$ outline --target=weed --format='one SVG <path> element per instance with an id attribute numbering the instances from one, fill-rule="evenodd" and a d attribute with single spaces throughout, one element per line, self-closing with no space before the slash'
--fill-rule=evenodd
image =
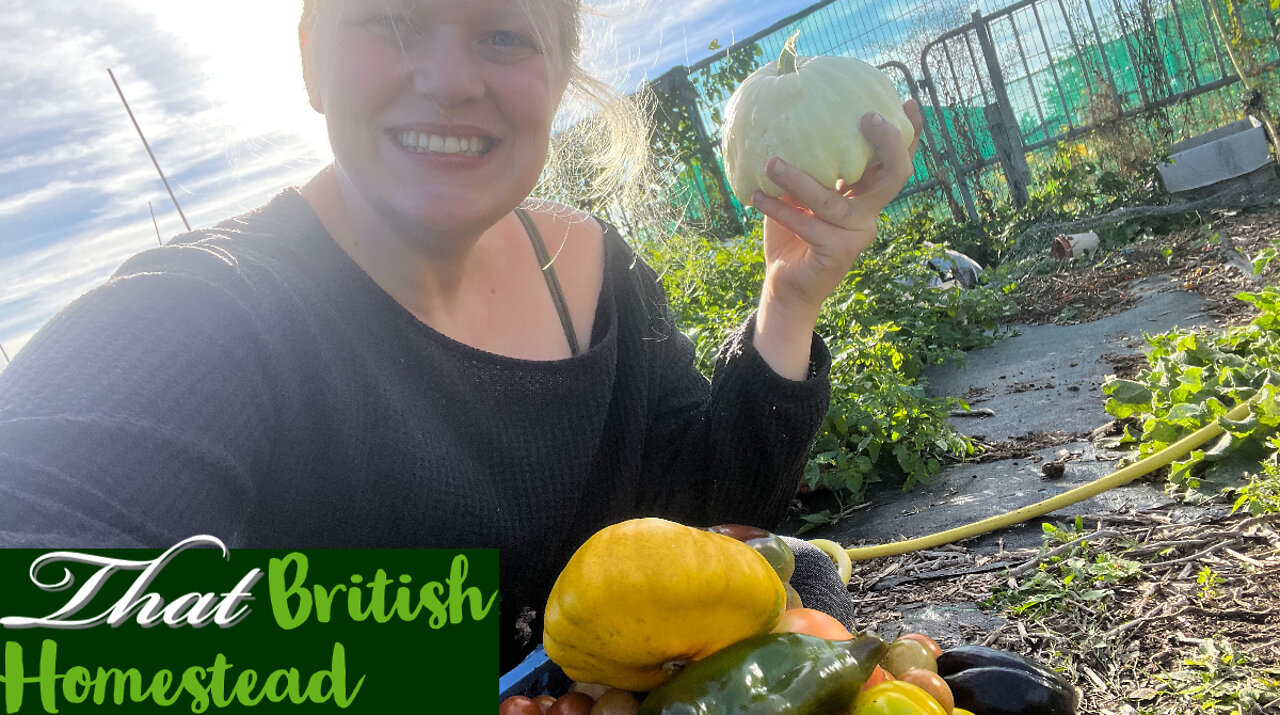
<path id="1" fill-rule="evenodd" d="M 1199 586 L 1198 596 L 1202 601 L 1211 600 L 1218 597 L 1219 593 L 1218 588 L 1224 584 L 1224 580 L 1208 566 L 1204 566 L 1198 573 L 1196 578 L 1196 582 Z"/>
<path id="2" fill-rule="evenodd" d="M 865 254 L 827 302 L 818 325 L 832 356 L 832 400 L 804 474 L 808 486 L 842 492 L 856 505 L 869 484 L 891 475 L 907 488 L 938 474 L 946 457 L 970 454 L 974 447 L 946 421 L 950 411 L 966 407 L 960 399 L 927 397 L 923 375 L 928 366 L 962 359 L 966 350 L 991 344 L 999 333 L 1000 320 L 1012 310 L 1008 285 L 963 288 L 930 286 L 939 281 L 928 260 L 944 255 L 938 245 L 887 236 Z M 755 307 L 765 267 L 758 227 L 744 237 L 721 241 L 709 238 L 681 237 L 639 246 L 642 254 L 662 275 L 676 322 L 696 344 L 699 368 L 709 375 L 720 343 Z"/>
<path id="3" fill-rule="evenodd" d="M 1233 512 L 1243 509 L 1254 516 L 1270 513 L 1280 513 L 1280 436 L 1274 436 L 1267 441 L 1267 445 L 1278 450 L 1262 463 L 1260 473 L 1249 475 L 1245 484 L 1236 491 L 1236 498 L 1233 504 Z"/>
<path id="4" fill-rule="evenodd" d="M 1163 707 L 1174 705 L 1170 700 L 1176 700 L 1178 704 L 1203 713 L 1239 713 L 1264 712 L 1262 708 L 1280 697 L 1280 672 L 1253 667 L 1243 653 L 1239 652 L 1225 637 L 1200 640 L 1194 653 L 1183 660 L 1181 668 L 1156 675 L 1157 679 L 1164 684 Z"/>
<path id="5" fill-rule="evenodd" d="M 1118 556 L 1095 547 L 1086 539 L 1082 519 L 1078 517 L 1073 525 L 1043 524 L 1044 538 L 1041 553 L 1045 558 L 1035 573 L 1021 581 L 1014 580 L 1008 589 L 997 589 L 983 605 L 1007 609 L 1010 613 L 1031 619 L 1072 610 L 1084 603 L 1094 610 L 1105 610 L 1107 600 L 1115 594 L 1114 588 L 1135 578 L 1139 571 L 1139 562 Z M 1049 555 L 1057 544 L 1072 544 L 1065 552 Z"/>

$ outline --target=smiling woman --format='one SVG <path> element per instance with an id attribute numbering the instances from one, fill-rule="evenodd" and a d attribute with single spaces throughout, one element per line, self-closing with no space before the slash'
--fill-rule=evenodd
<path id="1" fill-rule="evenodd" d="M 567 92 L 600 89 L 578 68 L 579 0 L 326 0 L 308 4 L 298 30 L 308 99 L 324 117 L 335 161 L 300 188 L 286 190 L 256 210 L 182 236 L 126 262 L 112 278 L 50 321 L 0 376 L 0 544 L 32 546 L 169 546 L 195 533 L 219 536 L 231 547 L 493 547 L 500 548 L 504 669 L 530 648 L 551 584 L 577 546 L 602 527 L 636 516 L 658 516 L 691 524 L 736 523 L 773 527 L 794 495 L 809 445 L 827 408 L 829 354 L 812 329 L 821 303 L 874 235 L 878 213 L 907 178 L 910 151 L 899 132 L 869 113 L 860 122 L 879 159 L 857 187 L 841 195 L 774 159 L 769 174 L 792 198 L 764 204 L 766 273 L 758 311 L 724 345 L 711 383 L 694 369 L 694 347 L 674 326 L 658 279 L 609 223 L 535 195 L 548 155 L 554 119 Z M 604 152 L 631 170 L 646 165 L 643 142 L 613 140 Z M 596 169 L 601 185 L 638 195 L 649 186 L 624 172 Z M 644 137 L 636 108 L 614 101 L 611 116 L 630 117 L 621 136 Z"/>

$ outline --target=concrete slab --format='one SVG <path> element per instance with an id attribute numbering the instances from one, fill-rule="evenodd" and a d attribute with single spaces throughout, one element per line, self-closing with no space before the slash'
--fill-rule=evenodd
<path id="1" fill-rule="evenodd" d="M 1170 278 L 1159 278 L 1133 285 L 1142 297 L 1135 308 L 1097 321 L 1071 326 L 1016 326 L 1019 333 L 981 351 L 970 353 L 964 367 L 945 366 L 928 374 L 931 395 L 981 393 L 987 398 L 971 407 L 989 409 L 995 414 L 985 417 L 952 417 L 952 422 L 963 434 L 983 436 L 983 441 L 1016 440 L 1034 431 L 1063 431 L 1077 436 L 1077 442 L 1038 450 L 1033 458 L 950 465 L 928 485 L 903 493 L 896 484 L 880 483 L 867 490 L 871 507 L 859 510 L 838 523 L 805 533 L 806 538 L 829 538 L 846 545 L 883 543 L 927 535 L 1031 505 L 1114 472 L 1118 454 L 1099 451 L 1083 437 L 1112 419 L 1103 409 L 1105 398 L 1099 387 L 1113 370 L 1103 354 L 1138 355 L 1145 345 L 1142 334 L 1163 332 L 1173 328 L 1213 324 L 1204 313 L 1205 301 L 1195 294 L 1171 290 Z M 969 548 L 984 551 L 1040 546 L 1042 521 L 1066 522 L 1082 516 L 1113 514 L 1130 508 L 1144 509 L 1171 504 L 1161 488 L 1138 481 L 1050 514 L 1043 519 L 965 543 Z M 1041 463 L 1058 458 L 1064 449 L 1073 454 L 1061 479 L 1047 480 L 1041 473 Z"/>

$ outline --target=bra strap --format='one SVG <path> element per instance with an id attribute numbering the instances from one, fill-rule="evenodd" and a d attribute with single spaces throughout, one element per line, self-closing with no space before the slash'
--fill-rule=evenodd
<path id="1" fill-rule="evenodd" d="M 517 206 L 514 211 L 526 230 L 532 244 L 550 293 L 554 303 L 572 355 L 580 355 L 580 348 L 563 291 L 545 244 L 536 226 L 525 210 Z"/>

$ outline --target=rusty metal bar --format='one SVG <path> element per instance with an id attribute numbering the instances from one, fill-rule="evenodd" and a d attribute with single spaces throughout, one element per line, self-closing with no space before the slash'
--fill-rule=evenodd
<path id="1" fill-rule="evenodd" d="M 1123 111 L 1123 98 L 1120 94 L 1106 54 L 1106 47 L 1101 37 L 1096 18 L 1093 12 L 1091 3 L 1087 0 L 1084 4 L 1088 14 L 1102 65 L 1106 73 L 1109 88 L 1119 104 L 1116 111 Z"/>
<path id="2" fill-rule="evenodd" d="M 1086 64 L 1086 60 L 1082 49 L 1072 24 L 1070 15 L 1066 8 L 1063 0 L 1057 0 L 1060 9 L 1070 37 L 1080 68 L 1080 72 L 1085 81 L 1086 87 L 1090 95 L 1094 94 L 1093 84 Z"/>
<path id="3" fill-rule="evenodd" d="M 1017 208 L 1025 207 L 1029 200 L 1030 172 L 1025 159 L 1025 152 L 1014 112 L 1006 89 L 1000 64 L 993 45 L 986 20 L 979 11 L 974 11 L 973 20 L 977 37 L 985 62 L 996 100 L 996 110 L 1004 132 L 992 131 L 993 137 L 996 141 L 997 151 L 1001 155 L 1011 196 Z"/>
<path id="4" fill-rule="evenodd" d="M 1182 13 L 1178 11 L 1176 0 L 1170 0 L 1171 9 L 1183 48 L 1191 78 L 1193 88 L 1198 88 L 1200 84 L 1198 67 L 1191 52 L 1191 47 L 1186 35 L 1184 23 L 1182 17 Z"/>
<path id="5" fill-rule="evenodd" d="M 951 129 L 948 124 L 944 106 L 939 100 L 935 83 L 930 73 L 928 59 L 930 50 L 934 47 L 941 45 L 946 54 L 946 36 L 925 46 L 921 54 L 922 77 L 921 81 L 928 92 L 942 129 L 944 151 L 942 152 L 956 177 L 956 183 L 961 194 L 967 216 L 972 220 L 979 220 L 974 199 L 966 183 L 955 148 L 955 144 L 951 135 Z"/>
<path id="6" fill-rule="evenodd" d="M 1209 4 L 1210 0 L 1201 0 L 1201 4 L 1206 28 L 1211 39 L 1210 45 L 1214 52 L 1215 58 L 1219 67 L 1220 76 L 1224 77 L 1228 75 L 1228 71 L 1219 47 L 1220 38 L 1214 33 L 1214 22 Z"/>

